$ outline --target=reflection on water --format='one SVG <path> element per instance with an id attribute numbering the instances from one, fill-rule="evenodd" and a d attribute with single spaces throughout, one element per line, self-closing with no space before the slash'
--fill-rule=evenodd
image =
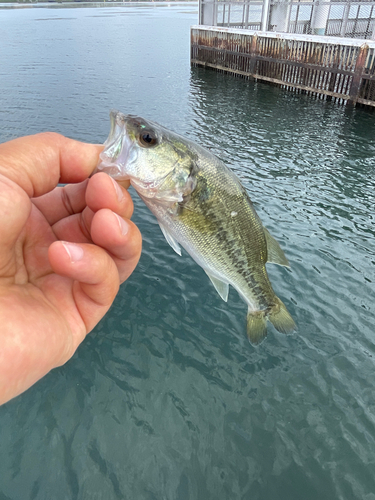
<path id="1" fill-rule="evenodd" d="M 275 265 L 268 268 L 275 290 L 298 323 L 298 333 L 284 337 L 269 326 L 269 337 L 257 349 L 248 344 L 245 332 L 246 307 L 233 289 L 226 304 L 220 299 L 204 272 L 187 255 L 177 256 L 165 241 L 153 217 L 135 195 L 135 219 L 144 236 L 144 250 L 137 270 L 121 289 L 113 307 L 67 365 L 56 370 L 29 391 L 0 409 L 1 440 L 0 491 L 6 498 L 74 498 L 199 499 L 322 500 L 375 498 L 374 461 L 375 438 L 374 369 L 374 184 L 373 169 L 375 125 L 372 112 L 348 108 L 203 69 L 188 68 L 188 26 L 196 22 L 196 4 L 165 8 L 145 7 L 137 17 L 137 7 L 111 9 L 111 18 L 96 17 L 97 9 L 74 10 L 80 23 L 37 23 L 46 27 L 44 33 L 34 33 L 32 19 L 52 17 L 49 9 L 7 18 L 15 38 L 5 31 L 8 52 L 0 52 L 0 73 L 7 92 L 0 95 L 0 134 L 3 140 L 15 135 L 51 128 L 85 140 L 104 140 L 109 130 L 108 110 L 112 107 L 153 119 L 201 143 L 222 158 L 241 177 L 263 222 L 279 241 L 291 263 L 291 271 Z M 20 32 L 36 44 L 26 54 Z M 42 49 L 43 36 L 53 32 L 50 47 Z M 70 9 L 59 10 L 59 16 L 72 17 Z"/>

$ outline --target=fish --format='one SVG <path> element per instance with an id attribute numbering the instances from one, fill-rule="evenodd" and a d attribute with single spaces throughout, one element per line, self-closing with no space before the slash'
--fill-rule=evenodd
<path id="1" fill-rule="evenodd" d="M 276 296 L 269 279 L 266 268 L 267 262 L 289 267 L 289 263 L 279 244 L 263 225 L 245 189 L 236 175 L 216 156 L 198 144 L 156 123 L 134 115 L 129 115 L 113 110 L 110 114 L 111 127 L 95 172 L 103 171 L 119 182 L 128 180 L 146 205 L 155 216 L 166 240 L 177 254 L 181 256 L 181 246 L 203 268 L 222 299 L 227 302 L 230 285 L 235 288 L 248 307 L 247 318 L 247 336 L 252 344 L 257 345 L 267 336 L 267 320 L 281 333 L 289 333 L 296 329 L 295 322 L 282 301 Z"/>

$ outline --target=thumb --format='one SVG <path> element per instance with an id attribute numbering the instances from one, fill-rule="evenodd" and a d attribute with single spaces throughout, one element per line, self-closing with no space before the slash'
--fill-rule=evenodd
<path id="1" fill-rule="evenodd" d="M 29 198 L 22 188 L 20 188 L 17 184 L 6 177 L 0 174 L 0 205 L 1 209 L 0 226 L 0 275 L 11 273 L 13 271 L 9 267 L 14 260 L 15 254 L 15 244 L 20 236 L 28 218 L 31 210 L 31 202 Z"/>

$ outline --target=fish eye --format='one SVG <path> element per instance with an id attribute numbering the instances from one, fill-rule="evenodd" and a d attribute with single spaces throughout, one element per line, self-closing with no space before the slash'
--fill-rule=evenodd
<path id="1" fill-rule="evenodd" d="M 139 141 L 141 146 L 147 147 L 151 147 L 157 144 L 158 141 L 156 136 L 153 132 L 149 131 L 142 131 L 142 132 L 139 136 Z"/>

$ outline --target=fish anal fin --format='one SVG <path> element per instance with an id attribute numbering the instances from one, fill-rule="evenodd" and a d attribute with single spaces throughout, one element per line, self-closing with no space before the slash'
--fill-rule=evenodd
<path id="1" fill-rule="evenodd" d="M 249 309 L 247 316 L 247 335 L 251 344 L 256 345 L 260 344 L 263 341 L 267 334 L 267 322 L 266 318 L 265 311 L 254 311 Z"/>
<path id="2" fill-rule="evenodd" d="M 286 267 L 290 267 L 289 262 L 279 244 L 271 235 L 268 230 L 264 227 L 264 232 L 266 240 L 267 246 L 267 256 L 268 254 L 267 262 L 272 263 L 278 264 Z"/>
<path id="3" fill-rule="evenodd" d="M 163 225 L 159 222 L 159 225 L 165 238 L 168 243 L 173 249 L 177 254 L 181 256 L 181 249 L 179 244 L 176 240 Z"/>
<path id="4" fill-rule="evenodd" d="M 210 279 L 221 298 L 227 303 L 229 291 L 229 284 L 222 281 L 214 276 L 206 270 L 205 271 L 206 273 Z"/>

